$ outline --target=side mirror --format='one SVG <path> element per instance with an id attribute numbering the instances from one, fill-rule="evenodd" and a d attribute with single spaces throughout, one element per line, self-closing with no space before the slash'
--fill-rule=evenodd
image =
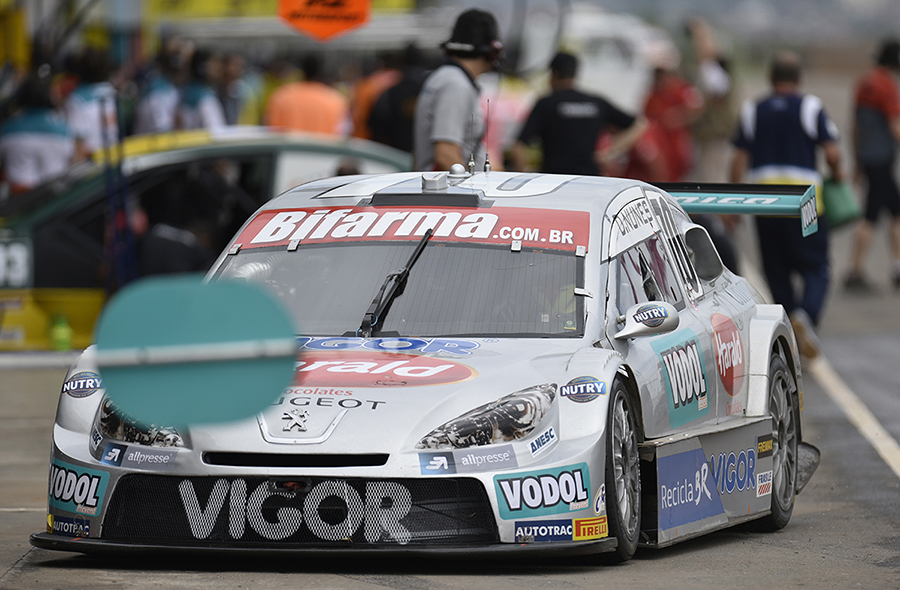
<path id="1" fill-rule="evenodd" d="M 623 339 L 667 333 L 677 329 L 680 321 L 678 313 L 674 306 L 670 303 L 657 301 L 635 305 L 628 309 L 623 317 L 619 321 L 625 320 L 625 327 L 613 337 L 617 339 Z"/>

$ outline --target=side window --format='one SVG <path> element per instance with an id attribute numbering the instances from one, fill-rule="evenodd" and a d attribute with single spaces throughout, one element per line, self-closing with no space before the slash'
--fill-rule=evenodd
<path id="1" fill-rule="evenodd" d="M 635 304 L 651 301 L 666 301 L 673 304 L 679 310 L 685 306 L 674 270 L 667 261 L 664 248 L 660 239 L 654 236 L 625 251 L 617 257 L 618 276 L 617 293 L 617 307 L 620 314 Z"/>
<path id="2" fill-rule="evenodd" d="M 660 194 L 652 191 L 648 191 L 654 214 L 661 221 L 661 226 L 682 282 L 687 290 L 698 297 L 702 295 L 702 288 L 692 263 L 683 237 L 679 232 L 670 206 Z"/>

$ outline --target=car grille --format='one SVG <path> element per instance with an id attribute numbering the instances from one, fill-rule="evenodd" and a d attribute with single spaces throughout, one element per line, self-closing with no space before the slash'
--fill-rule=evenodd
<path id="1" fill-rule="evenodd" d="M 492 510 L 483 485 L 475 479 L 394 479 L 388 480 L 316 478 L 208 477 L 178 477 L 134 474 L 122 477 L 116 487 L 103 522 L 102 539 L 135 543 L 218 543 L 230 546 L 277 543 L 318 545 L 341 543 L 380 545 L 497 543 L 499 539 Z"/>

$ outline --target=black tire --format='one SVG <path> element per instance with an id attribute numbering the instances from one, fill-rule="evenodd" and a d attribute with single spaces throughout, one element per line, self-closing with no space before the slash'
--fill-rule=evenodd
<path id="1" fill-rule="evenodd" d="M 769 413 L 772 418 L 773 456 L 773 475 L 771 501 L 771 514 L 760 520 L 761 529 L 772 531 L 782 529 L 788 524 L 793 511 L 798 470 L 799 410 L 796 397 L 791 385 L 792 381 L 787 364 L 780 354 L 772 353 L 769 369 Z"/>
<path id="2" fill-rule="evenodd" d="M 632 558 L 637 548 L 640 532 L 641 508 L 641 483 L 636 416 L 631 400 L 623 383 L 617 380 L 613 384 L 610 396 L 607 424 L 605 482 L 607 509 L 608 535 L 617 539 L 618 545 L 615 552 L 600 554 L 600 562 L 608 564 L 621 563 Z"/>

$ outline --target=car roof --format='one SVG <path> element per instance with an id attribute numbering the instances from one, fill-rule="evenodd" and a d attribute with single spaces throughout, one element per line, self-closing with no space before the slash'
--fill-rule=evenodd
<path id="1" fill-rule="evenodd" d="M 482 206 L 490 206 L 544 209 L 552 208 L 603 214 L 618 194 L 631 187 L 645 185 L 640 181 L 619 178 L 493 171 L 485 173 L 477 173 L 454 179 L 452 174 L 440 172 L 417 172 L 337 177 L 313 181 L 296 187 L 264 205 L 264 210 L 325 206 L 363 205 L 365 200 L 391 197 L 402 198 L 402 204 L 428 206 L 454 206 L 455 200 L 477 198 Z M 442 175 L 447 178 L 447 186 L 433 191 L 423 187 L 429 179 L 438 179 Z"/>

